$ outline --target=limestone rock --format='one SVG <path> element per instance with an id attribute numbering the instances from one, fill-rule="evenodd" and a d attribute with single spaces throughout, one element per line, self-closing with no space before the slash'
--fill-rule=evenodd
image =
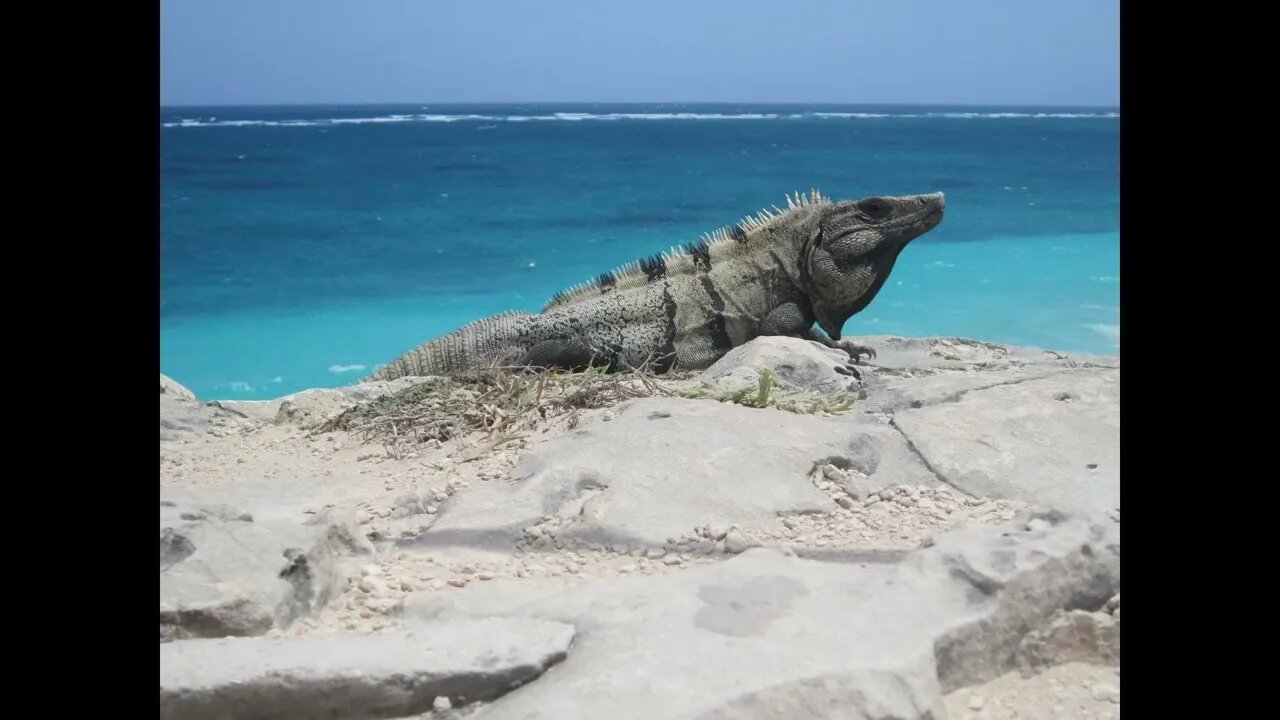
<path id="1" fill-rule="evenodd" d="M 1025 675 L 1050 667 L 1075 662 L 1085 662 L 1098 665 L 1118 665 L 1120 660 L 1120 631 L 1118 619 L 1105 612 L 1090 612 L 1083 610 L 1057 611 L 1043 626 L 1026 635 L 1021 642 L 1018 653 L 1020 667 Z"/>
<path id="2" fill-rule="evenodd" d="M 216 418 L 232 418 L 236 415 L 215 405 L 200 402 L 194 399 L 182 396 L 178 391 L 161 393 L 159 403 L 160 440 L 162 443 L 195 436 L 206 432 Z"/>
<path id="3" fill-rule="evenodd" d="M 1119 508 L 1119 373 L 1111 369 L 1081 369 L 965 393 L 954 401 L 896 412 L 894 422 L 928 463 L 947 482 L 972 495 L 1022 500 L 1069 512 L 1104 512 Z"/>
<path id="4" fill-rule="evenodd" d="M 702 524 L 777 529 L 781 514 L 829 510 L 837 507 L 828 495 L 817 490 L 807 476 L 817 463 L 830 460 L 859 470 L 862 483 L 881 486 L 893 483 L 938 484 L 895 429 L 859 416 L 823 418 L 704 400 L 647 397 L 613 407 L 613 419 L 605 423 L 599 413 L 587 415 L 574 432 L 539 444 L 525 453 L 511 473 L 510 482 L 490 483 L 453 498 L 418 542 L 507 548 L 545 515 L 557 516 L 563 523 L 556 537 L 598 544 L 664 546 L 666 538 L 686 534 Z"/>
<path id="5" fill-rule="evenodd" d="M 283 424 L 293 424 L 306 425 L 321 422 L 350 408 L 422 383 L 436 381 L 431 377 L 406 377 L 388 381 L 377 381 L 341 387 L 309 389 L 271 400 L 255 401 L 241 401 L 225 400 L 220 402 L 221 406 L 251 418 Z"/>
<path id="6" fill-rule="evenodd" d="M 964 527 L 938 537 L 936 543 L 895 564 L 845 564 L 804 560 L 768 547 L 752 549 L 724 562 L 659 577 L 608 578 L 560 591 L 500 579 L 453 593 L 410 598 L 404 609 L 405 621 L 455 622 L 463 618 L 522 616 L 572 623 L 580 630 L 569 657 L 557 671 L 485 708 L 486 720 L 513 718 L 791 718 L 942 717 L 942 692 L 999 676 L 1016 667 L 1015 655 L 1026 628 L 1041 625 L 1060 607 L 1102 603 L 1119 588 L 1118 534 L 1111 523 L 1053 515 L 1046 527 L 1027 531 L 1027 518 L 999 527 Z"/>
<path id="7" fill-rule="evenodd" d="M 838 372 L 835 368 L 847 365 L 852 359 L 843 351 L 825 347 L 813 341 L 787 337 L 762 337 L 732 350 L 702 373 L 701 377 L 709 384 L 726 388 L 755 387 L 759 381 L 758 369 L 768 369 L 773 373 L 775 386 L 782 389 L 824 394 L 857 389 L 857 381 L 852 376 Z"/>
<path id="8" fill-rule="evenodd" d="M 347 578 L 336 559 L 360 552 L 356 533 L 338 521 L 306 525 L 278 521 L 254 522 L 252 515 L 228 506 L 187 505 L 162 500 L 160 518 L 160 633 L 162 641 L 184 638 L 259 635 L 273 628 L 287 627 L 294 619 L 311 614 L 323 606 Z"/>
<path id="9" fill-rule="evenodd" d="M 193 401 L 197 399 L 194 393 L 188 389 L 162 373 L 160 375 L 160 394 Z"/>
<path id="10" fill-rule="evenodd" d="M 490 618 L 422 625 L 402 631 L 378 635 L 293 638 L 245 638 L 179 641 L 160 646 L 160 715 L 167 720 L 255 720 L 311 720 L 315 718 L 386 718 L 495 698 L 534 679 L 566 656 L 575 633 L 572 625 L 528 618 Z"/>

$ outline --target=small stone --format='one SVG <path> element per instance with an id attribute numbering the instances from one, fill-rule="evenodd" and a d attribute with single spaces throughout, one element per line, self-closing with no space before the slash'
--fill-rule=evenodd
<path id="1" fill-rule="evenodd" d="M 796 530 L 796 525 L 795 521 L 790 518 L 784 518 L 781 522 L 782 525 L 788 529 L 792 530 Z"/>
<path id="2" fill-rule="evenodd" d="M 981 710 L 985 703 L 984 697 L 975 694 L 970 696 L 967 704 L 967 708 L 975 712 Z"/>
<path id="3" fill-rule="evenodd" d="M 411 592 L 415 589 L 413 585 L 407 581 L 401 581 L 400 585 L 400 589 L 405 592 Z"/>
<path id="4" fill-rule="evenodd" d="M 368 609 L 362 609 L 358 614 L 361 618 L 365 619 L 369 619 L 373 617 L 373 612 Z"/>
<path id="5" fill-rule="evenodd" d="M 712 525 L 707 527 L 707 537 L 714 540 L 719 540 L 724 539 L 729 532 L 729 528 L 722 525 Z"/>
<path id="6" fill-rule="evenodd" d="M 882 500 L 877 494 L 871 494 L 864 502 L 864 506 L 869 507 L 878 503 Z"/>
<path id="7" fill-rule="evenodd" d="M 694 543 L 693 547 L 693 551 L 698 554 L 709 554 L 713 552 L 715 548 L 715 542 L 707 538 L 703 538 Z"/>
<path id="8" fill-rule="evenodd" d="M 452 709 L 452 705 L 450 699 L 446 696 L 437 696 L 433 702 L 433 710 L 437 712 L 443 712 Z"/>
<path id="9" fill-rule="evenodd" d="M 851 509 L 854 507 L 854 503 L 852 499 L 846 495 L 841 495 L 836 498 L 835 502 L 841 507 L 847 509 Z"/>
<path id="10" fill-rule="evenodd" d="M 494 576 L 492 574 L 484 572 L 480 572 L 477 576 L 479 580 L 484 581 L 492 580 Z"/>
<path id="11" fill-rule="evenodd" d="M 663 559 L 663 563 L 668 566 L 672 566 L 680 564 L 682 562 L 679 556 L 675 555 L 669 555 Z"/>
<path id="12" fill-rule="evenodd" d="M 1091 692 L 1094 699 L 1100 701 L 1105 701 L 1117 704 L 1120 704 L 1120 689 L 1112 685 L 1100 684 L 1092 687 Z"/>
<path id="13" fill-rule="evenodd" d="M 457 588 L 461 588 L 466 586 L 468 580 L 461 578 L 451 578 L 447 581 L 450 586 Z"/>
<path id="14" fill-rule="evenodd" d="M 727 552 L 736 554 L 744 551 L 753 546 L 754 543 L 747 537 L 736 530 L 728 532 L 725 537 L 725 548 Z"/>
<path id="15" fill-rule="evenodd" d="M 645 557 L 649 559 L 659 559 L 665 556 L 668 552 L 664 549 L 658 548 L 652 548 L 645 552 Z"/>
<path id="16" fill-rule="evenodd" d="M 524 534 L 531 538 L 536 538 L 542 535 L 542 529 L 536 525 L 532 525 L 524 528 Z"/>
<path id="17" fill-rule="evenodd" d="M 385 582 L 376 576 L 369 576 L 364 578 L 359 582 L 358 587 L 361 591 L 367 594 L 379 594 L 387 590 L 387 586 Z"/>
<path id="18" fill-rule="evenodd" d="M 837 483 L 843 480 L 844 476 L 843 472 L 833 465 L 828 464 L 823 467 L 823 475 L 830 481 Z"/>

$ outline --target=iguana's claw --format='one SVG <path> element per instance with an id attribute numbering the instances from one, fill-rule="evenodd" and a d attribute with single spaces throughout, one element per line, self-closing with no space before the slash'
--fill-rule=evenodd
<path id="1" fill-rule="evenodd" d="M 850 355 L 855 363 L 862 361 L 860 356 L 865 355 L 869 358 L 876 358 L 876 353 L 875 349 L 868 346 L 859 345 L 848 340 L 844 340 L 839 343 L 840 348 Z"/>
<path id="2" fill-rule="evenodd" d="M 853 362 L 846 365 L 838 365 L 834 366 L 834 370 L 838 373 L 844 375 L 851 376 L 860 381 L 862 380 L 861 373 L 853 366 Z"/>

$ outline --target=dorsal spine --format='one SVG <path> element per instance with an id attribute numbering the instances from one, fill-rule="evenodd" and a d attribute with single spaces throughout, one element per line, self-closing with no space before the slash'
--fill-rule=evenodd
<path id="1" fill-rule="evenodd" d="M 705 233 L 697 240 L 682 247 L 676 247 L 644 259 L 630 262 L 591 280 L 557 293 L 541 308 L 544 312 L 620 289 L 641 286 L 657 278 L 697 267 L 696 259 L 708 257 L 712 247 L 731 242 L 746 245 L 752 235 L 774 223 L 778 222 L 797 209 L 813 205 L 830 204 L 830 200 L 815 189 L 806 194 L 798 192 L 786 196 L 787 208 L 766 208 L 743 218 L 735 225 L 723 226 L 710 233 Z"/>

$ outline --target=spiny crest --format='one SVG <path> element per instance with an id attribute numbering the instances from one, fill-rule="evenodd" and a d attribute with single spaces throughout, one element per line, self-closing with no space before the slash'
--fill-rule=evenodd
<path id="1" fill-rule="evenodd" d="M 397 377 L 429 374 L 435 369 L 424 362 L 434 348 L 437 358 L 441 345 L 471 336 L 487 337 L 496 329 L 509 324 L 521 317 L 532 317 L 528 311 L 508 310 L 469 322 L 453 331 L 431 339 L 403 353 L 388 363 L 374 367 L 371 374 L 361 379 L 362 383 Z M 388 367 L 394 371 L 390 377 L 384 377 Z"/>
<path id="2" fill-rule="evenodd" d="M 614 290 L 639 287 L 670 274 L 674 275 L 694 269 L 708 270 L 713 249 L 725 243 L 744 244 L 749 235 L 780 221 L 799 208 L 815 205 L 831 204 L 831 200 L 815 189 L 806 194 L 798 192 L 786 196 L 787 208 L 766 208 L 753 215 L 748 215 L 733 225 L 721 227 L 710 233 L 705 233 L 696 241 L 621 266 L 598 277 L 555 294 L 543 307 L 542 312 L 591 297 L 597 297 Z"/>

